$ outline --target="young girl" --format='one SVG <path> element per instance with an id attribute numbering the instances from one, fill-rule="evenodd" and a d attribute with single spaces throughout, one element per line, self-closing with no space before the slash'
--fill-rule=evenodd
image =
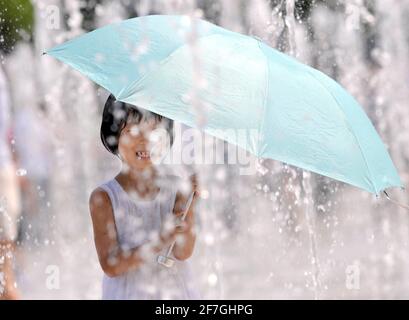
<path id="1" fill-rule="evenodd" d="M 154 113 L 118 101 L 110 94 L 104 108 L 101 129 L 101 139 L 107 150 L 116 155 L 122 160 L 122 170 L 116 177 L 102 184 L 92 192 L 89 202 L 96 248 L 101 266 L 104 272 L 102 299 L 201 299 L 200 295 L 195 285 L 187 259 L 192 255 L 196 238 L 194 226 L 194 207 L 199 193 L 195 177 L 191 177 L 191 189 L 194 194 L 193 201 L 183 223 L 176 226 L 175 221 L 181 216 L 188 197 L 177 190 L 180 182 L 176 176 L 159 173 L 152 160 L 154 155 L 152 149 L 151 135 L 155 129 L 165 128 L 170 135 L 170 146 L 173 142 L 173 121 Z M 176 240 L 170 258 L 175 261 L 172 267 L 167 267 L 157 262 L 157 257 L 166 255 L 169 246 Z"/>

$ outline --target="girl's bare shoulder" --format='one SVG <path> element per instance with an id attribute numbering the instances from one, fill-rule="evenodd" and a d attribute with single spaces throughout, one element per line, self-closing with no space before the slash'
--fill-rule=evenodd
<path id="1" fill-rule="evenodd" d="M 100 213 L 102 211 L 107 211 L 112 210 L 112 206 L 111 201 L 108 194 L 102 187 L 98 186 L 91 193 L 89 199 L 89 205 L 91 213 L 91 215 L 95 214 L 96 212 Z"/>

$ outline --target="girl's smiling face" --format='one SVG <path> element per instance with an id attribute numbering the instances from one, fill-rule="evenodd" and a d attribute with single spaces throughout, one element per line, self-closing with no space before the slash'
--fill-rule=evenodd
<path id="1" fill-rule="evenodd" d="M 156 113 L 119 101 L 111 94 L 106 101 L 103 112 L 100 134 L 101 140 L 105 148 L 111 153 L 119 157 L 129 168 L 138 169 L 143 169 L 154 164 L 159 164 L 164 158 L 171 148 L 174 140 L 173 124 L 173 120 L 167 118 Z"/>
<path id="2" fill-rule="evenodd" d="M 138 123 L 131 120 L 126 123 L 120 134 L 118 141 L 118 151 L 122 160 L 128 164 L 131 168 L 138 169 L 143 169 L 152 165 L 151 151 L 154 147 L 152 136 L 154 132 L 158 127 L 159 123 L 155 118 L 144 118 Z"/>

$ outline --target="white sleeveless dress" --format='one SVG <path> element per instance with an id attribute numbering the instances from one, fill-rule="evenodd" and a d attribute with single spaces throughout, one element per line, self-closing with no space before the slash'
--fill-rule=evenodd
<path id="1" fill-rule="evenodd" d="M 109 277 L 104 274 L 102 288 L 102 299 L 140 300 L 153 299 L 157 300 L 166 299 L 175 299 L 179 300 L 186 299 L 202 299 L 200 293 L 194 280 L 188 259 L 183 261 L 178 260 L 171 255 L 175 262 L 172 268 L 164 267 L 156 262 L 156 257 L 160 254 L 165 255 L 168 248 L 164 248 L 161 252 L 152 257 L 152 261 L 147 261 L 137 269 L 115 277 Z M 131 249 L 151 240 L 153 234 L 158 235 L 166 214 L 172 214 L 177 191 L 174 186 L 162 187 L 154 200 L 133 200 L 126 192 L 115 178 L 100 185 L 108 194 L 112 204 L 119 244 L 122 249 Z"/>

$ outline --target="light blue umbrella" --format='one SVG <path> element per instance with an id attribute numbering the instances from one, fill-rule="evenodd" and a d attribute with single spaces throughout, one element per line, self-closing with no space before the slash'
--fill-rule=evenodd
<path id="1" fill-rule="evenodd" d="M 151 15 L 127 20 L 100 28 L 55 47 L 45 52 L 68 64 L 111 92 L 118 100 L 147 109 L 195 128 L 199 127 L 209 134 L 244 148 L 258 157 L 274 159 L 354 185 L 377 195 L 388 187 L 403 187 L 399 176 L 383 143 L 364 111 L 355 99 L 335 81 L 323 73 L 296 60 L 270 47 L 258 39 L 227 30 L 200 19 L 191 19 L 185 16 Z M 205 114 L 206 123 L 196 122 L 198 114 Z"/>

